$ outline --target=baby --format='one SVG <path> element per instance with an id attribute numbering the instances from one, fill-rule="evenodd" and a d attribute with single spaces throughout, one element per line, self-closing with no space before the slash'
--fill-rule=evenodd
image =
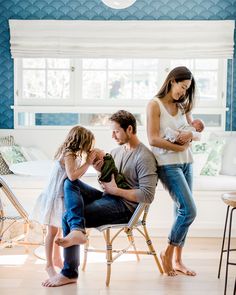
<path id="1" fill-rule="evenodd" d="M 182 126 L 182 127 L 177 130 L 172 129 L 169 127 L 168 126 L 165 130 L 165 133 L 163 138 L 173 143 L 178 143 L 178 138 L 181 133 L 181 132 L 190 131 L 191 131 L 193 136 L 192 140 L 197 141 L 199 141 L 201 138 L 201 132 L 204 130 L 205 126 L 204 122 L 200 119 L 196 119 L 192 121 L 191 124 Z M 172 152 L 162 148 L 158 148 L 158 152 L 161 154 L 168 152 Z"/>
<path id="2" fill-rule="evenodd" d="M 103 159 L 103 164 L 101 168 L 100 175 L 98 179 L 99 181 L 104 182 L 110 182 L 112 178 L 112 174 L 114 174 L 115 180 L 116 183 L 119 188 L 128 189 L 130 189 L 130 187 L 125 178 L 123 174 L 119 173 L 115 165 L 114 159 L 112 158 L 111 154 L 107 153 L 106 153 L 102 150 L 96 148 L 96 157 L 94 161 L 95 163 L 98 159 L 99 160 Z"/>

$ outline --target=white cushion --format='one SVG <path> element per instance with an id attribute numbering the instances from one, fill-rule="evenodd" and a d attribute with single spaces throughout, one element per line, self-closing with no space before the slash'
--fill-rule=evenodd
<path id="1" fill-rule="evenodd" d="M 48 177 L 38 176 L 22 176 L 11 174 L 9 175 L 1 175 L 1 178 L 3 178 L 9 187 L 13 189 L 13 190 L 18 189 L 38 189 L 42 190 L 46 185 L 48 181 Z"/>
<path id="2" fill-rule="evenodd" d="M 48 157 L 43 151 L 36 147 L 23 147 L 22 145 L 21 150 L 22 152 L 27 161 L 33 161 L 42 160 L 46 160 L 50 159 Z"/>
<path id="3" fill-rule="evenodd" d="M 224 148 L 222 158 L 222 164 L 221 168 L 220 173 L 224 175 L 232 175 L 230 176 L 236 175 L 236 138 L 234 137 L 228 139 Z"/>
<path id="4" fill-rule="evenodd" d="M 236 191 L 236 177 L 234 176 L 219 175 L 217 176 L 204 176 L 200 175 L 202 176 L 196 177 L 193 180 L 193 189 L 199 191 Z"/>
<path id="5" fill-rule="evenodd" d="M 53 161 L 49 160 L 41 160 L 39 161 L 30 161 L 19 163 L 13 164 L 9 167 L 12 172 L 17 175 L 21 175 L 40 176 L 45 176 L 49 177 L 50 174 L 53 166 Z"/>

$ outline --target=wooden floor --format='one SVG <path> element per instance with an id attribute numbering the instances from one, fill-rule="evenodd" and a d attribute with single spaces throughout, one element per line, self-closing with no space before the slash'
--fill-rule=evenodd
<path id="1" fill-rule="evenodd" d="M 110 288 L 105 286 L 105 275 L 106 267 L 103 254 L 90 254 L 86 272 L 80 272 L 80 277 L 77 284 L 69 285 L 56 288 L 46 288 L 41 286 L 41 281 L 46 278 L 46 274 L 44 270 L 45 261 L 36 257 L 31 250 L 29 254 L 24 253 L 24 248 L 20 247 L 9 248 L 0 250 L 0 295 L 7 295 L 13 294 L 24 295 L 43 295 L 47 294 L 66 295 L 80 294 L 81 295 L 128 295 L 128 294 L 141 295 L 219 295 L 223 294 L 224 282 L 225 264 L 223 264 L 221 279 L 217 278 L 219 255 L 221 240 L 210 238 L 207 239 L 191 238 L 186 243 L 184 260 L 187 264 L 199 274 L 195 277 L 188 277 L 180 274 L 176 277 L 169 277 L 160 275 L 152 257 L 148 256 L 142 256 L 140 262 L 136 262 L 134 255 L 125 255 L 113 264 Z M 233 286 L 236 273 L 236 266 L 231 266 L 229 270 L 228 294 L 233 295 Z M 160 250 L 165 247 L 165 239 L 153 239 L 154 244 L 156 249 Z M 103 243 L 100 237 L 94 237 L 92 243 L 93 245 Z M 143 247 L 142 241 L 138 237 L 137 242 L 138 248 Z M 232 243 L 236 245 L 236 238 Z M 236 252 L 232 257 L 236 259 Z M 123 242 L 123 238 L 118 242 Z"/>

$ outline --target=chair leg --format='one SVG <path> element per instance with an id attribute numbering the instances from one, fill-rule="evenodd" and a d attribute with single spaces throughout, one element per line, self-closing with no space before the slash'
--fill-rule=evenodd
<path id="1" fill-rule="evenodd" d="M 113 261 L 112 260 L 112 245 L 110 235 L 110 230 L 109 227 L 106 231 L 105 240 L 106 238 L 106 251 L 107 267 L 106 282 L 106 286 L 109 286 L 110 282 L 111 272 L 111 265 Z"/>
<path id="2" fill-rule="evenodd" d="M 234 288 L 233 295 L 236 295 L 236 277 L 235 279 Z"/>
<path id="3" fill-rule="evenodd" d="M 223 236 L 221 250 L 219 265 L 218 272 L 218 278 L 220 278 L 221 269 L 222 261 L 224 250 L 225 238 L 227 226 L 228 219 L 229 209 L 230 206 L 227 206 L 227 208 L 225 222 Z"/>
<path id="4" fill-rule="evenodd" d="M 140 258 L 138 253 L 137 250 L 134 239 L 133 233 L 134 232 L 130 231 L 129 232 L 127 235 L 128 239 L 131 243 L 133 248 L 136 253 L 135 254 L 138 262 L 139 260 L 140 262 Z"/>
<path id="5" fill-rule="evenodd" d="M 229 258 L 230 248 L 231 236 L 232 220 L 233 216 L 233 212 L 235 208 L 232 208 L 230 213 L 229 230 L 228 239 L 227 254 L 226 267 L 225 280 L 224 295 L 226 295 L 227 288 L 228 274 Z"/>
<path id="6" fill-rule="evenodd" d="M 87 241 L 84 246 L 84 256 L 83 260 L 82 271 L 86 271 L 85 270 L 87 263 L 88 252 L 89 244 L 90 240 L 89 242 L 89 237 L 90 231 L 87 231 L 86 237 L 87 235 Z"/>
<path id="7" fill-rule="evenodd" d="M 145 224 L 144 223 L 143 227 L 145 235 L 147 245 L 149 249 L 152 254 L 157 265 L 160 273 L 163 274 L 164 272 L 160 262 L 157 256 L 156 252 L 154 248 L 151 240 L 149 235 Z"/>

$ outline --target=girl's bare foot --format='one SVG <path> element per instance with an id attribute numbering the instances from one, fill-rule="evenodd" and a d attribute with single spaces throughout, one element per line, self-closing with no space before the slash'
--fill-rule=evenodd
<path id="1" fill-rule="evenodd" d="M 196 276 L 196 272 L 187 268 L 182 262 L 175 262 L 175 267 L 173 268 L 177 271 L 181 272 L 186 275 L 191 276 Z"/>
<path id="2" fill-rule="evenodd" d="M 56 274 L 56 275 L 46 280 L 42 283 L 42 286 L 47 287 L 56 287 L 68 284 L 75 283 L 77 282 L 77 278 L 75 279 L 70 279 L 66 277 L 61 274 Z"/>
<path id="3" fill-rule="evenodd" d="M 46 266 L 46 268 L 45 269 L 49 277 L 50 278 L 51 278 L 57 274 L 57 273 L 54 267 L 52 266 Z"/>
<path id="4" fill-rule="evenodd" d="M 177 274 L 175 270 L 173 269 L 172 262 L 172 257 L 170 257 L 165 253 L 167 252 L 161 252 L 160 257 L 162 261 L 162 264 L 165 275 L 166 273 L 169 276 L 176 276 Z"/>
<path id="5" fill-rule="evenodd" d="M 55 242 L 56 244 L 65 248 L 70 247 L 74 245 L 76 245 L 85 244 L 87 240 L 86 236 L 82 231 L 76 230 L 72 230 L 66 237 L 62 238 L 58 238 Z"/>

